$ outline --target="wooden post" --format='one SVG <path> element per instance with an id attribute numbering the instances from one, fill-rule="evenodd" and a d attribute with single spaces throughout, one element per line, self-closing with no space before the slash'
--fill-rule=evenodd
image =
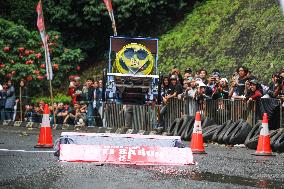
<path id="1" fill-rule="evenodd" d="M 23 121 L 22 108 L 22 88 L 20 85 L 20 121 Z"/>

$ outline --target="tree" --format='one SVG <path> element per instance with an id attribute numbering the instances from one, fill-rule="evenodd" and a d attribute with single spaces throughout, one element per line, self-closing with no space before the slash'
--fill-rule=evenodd
<path id="1" fill-rule="evenodd" d="M 43 45 L 37 31 L 29 31 L 24 26 L 16 25 L 12 22 L 0 18 L 0 78 L 11 79 L 18 82 L 21 78 L 28 80 L 31 86 L 35 89 L 45 86 L 47 82 L 45 82 L 46 75 Z M 51 55 L 51 59 L 55 77 L 54 78 L 53 83 L 55 87 L 60 87 L 64 78 L 69 75 L 75 74 L 77 73 L 79 64 L 84 60 L 85 56 L 80 49 L 69 49 L 64 47 L 60 33 L 55 31 L 50 31 L 48 34 L 49 51 Z"/>

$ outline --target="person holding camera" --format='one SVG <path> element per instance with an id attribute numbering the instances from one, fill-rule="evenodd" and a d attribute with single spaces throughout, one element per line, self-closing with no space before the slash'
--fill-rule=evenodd
<path id="1" fill-rule="evenodd" d="M 249 71 L 245 66 L 239 66 L 236 71 L 237 73 L 237 74 L 233 76 L 233 79 L 231 83 L 231 88 L 229 92 L 229 96 L 235 99 L 244 99 L 245 97 L 245 84 L 247 80 L 248 82 L 248 77 L 247 75 Z"/>
<path id="2" fill-rule="evenodd" d="M 284 100 L 284 70 L 283 70 L 276 76 L 275 81 L 275 83 L 274 96 L 282 100 Z"/>
<path id="3" fill-rule="evenodd" d="M 222 78 L 216 85 L 216 89 L 213 94 L 212 97 L 213 100 L 220 99 L 227 99 L 229 98 L 229 94 L 228 81 L 226 78 Z"/>

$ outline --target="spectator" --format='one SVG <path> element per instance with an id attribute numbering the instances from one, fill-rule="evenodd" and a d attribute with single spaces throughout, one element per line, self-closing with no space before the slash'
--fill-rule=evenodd
<path id="1" fill-rule="evenodd" d="M 181 85 L 183 82 L 183 78 L 181 74 L 179 69 L 175 66 L 174 66 L 169 77 L 171 77 L 173 75 L 177 76 L 177 80 Z"/>
<path id="2" fill-rule="evenodd" d="M 232 87 L 229 93 L 229 96 L 232 96 L 232 98 L 241 99 L 243 99 L 245 94 L 244 92 L 245 88 L 245 82 L 248 81 L 247 72 L 248 74 L 248 69 L 246 67 L 242 66 L 241 66 L 237 68 L 238 75 L 236 76 L 235 81 L 232 82 Z"/>
<path id="3" fill-rule="evenodd" d="M 33 118 L 33 122 L 40 123 L 41 123 L 42 119 L 43 110 L 41 109 L 40 105 L 36 105 L 38 106 L 34 106 L 34 109 L 32 117 Z"/>
<path id="4" fill-rule="evenodd" d="M 229 81 L 225 78 L 222 78 L 216 85 L 216 89 L 212 96 L 212 98 L 213 100 L 218 99 L 228 99 L 229 97 L 228 82 Z"/>
<path id="5" fill-rule="evenodd" d="M 164 97 L 168 95 L 169 88 L 170 84 L 169 79 L 168 77 L 164 77 L 163 79 L 162 88 L 162 96 Z"/>
<path id="6" fill-rule="evenodd" d="M 0 120 L 5 120 L 5 107 L 7 95 L 6 91 L 7 93 L 7 84 L 4 83 L 3 86 L 1 84 L 0 97 Z"/>
<path id="7" fill-rule="evenodd" d="M 63 104 L 64 103 L 58 103 L 58 105 L 56 109 L 55 108 L 56 123 L 59 124 L 63 124 L 64 120 L 67 115 L 67 112 Z"/>
<path id="8" fill-rule="evenodd" d="M 197 91 L 196 82 L 193 78 L 190 82 L 190 89 L 188 91 L 187 96 L 191 98 L 194 98 Z"/>
<path id="9" fill-rule="evenodd" d="M 284 70 L 283 70 L 277 75 L 276 79 L 275 84 L 274 96 L 279 98 L 283 100 L 284 100 Z"/>
<path id="10" fill-rule="evenodd" d="M 252 100 L 256 101 L 254 100 L 259 100 L 262 96 L 261 90 L 260 90 L 259 86 L 260 86 L 258 82 L 256 80 L 252 80 L 246 83 L 249 83 L 249 89 L 246 95 L 246 100 L 252 101 Z"/>
<path id="11" fill-rule="evenodd" d="M 64 121 L 64 124 L 75 125 L 75 119 L 77 110 L 78 111 L 80 111 L 80 103 L 79 105 L 76 101 L 74 104 L 75 105 L 70 106 L 68 109 L 67 115 Z"/>
<path id="12" fill-rule="evenodd" d="M 77 129 L 87 126 L 85 125 L 86 121 L 86 116 L 87 118 L 86 113 L 87 105 L 83 104 L 84 103 L 78 104 L 77 102 L 77 106 L 75 108 L 75 119 L 74 117 L 75 123 L 75 129 Z"/>
<path id="13" fill-rule="evenodd" d="M 7 96 L 5 106 L 5 119 L 8 120 L 13 120 L 14 109 L 15 101 L 16 103 L 15 93 L 15 89 L 13 85 L 11 80 L 8 80 L 7 84 L 8 88 L 7 89 L 7 94 L 6 92 Z"/>
<path id="14" fill-rule="evenodd" d="M 187 70 L 186 68 L 184 72 L 184 76 L 183 80 L 188 80 L 188 79 L 193 77 L 192 74 L 192 69 L 191 68 L 187 68 Z"/>
<path id="15" fill-rule="evenodd" d="M 94 112 L 93 108 L 94 96 L 94 88 L 93 84 L 94 82 L 92 78 L 88 78 L 86 81 L 83 91 L 83 93 L 82 93 L 87 104 L 87 126 L 90 127 L 94 127 Z"/>
<path id="16" fill-rule="evenodd" d="M 98 84 L 98 88 L 94 91 L 94 95 L 95 107 L 97 110 L 98 114 L 96 120 L 97 121 L 96 125 L 101 126 L 106 126 L 103 119 L 103 111 L 102 100 L 102 96 L 105 95 L 101 92 L 103 92 L 103 81 L 101 80 L 99 80 Z"/>
<path id="17" fill-rule="evenodd" d="M 74 91 L 75 91 L 72 95 L 72 99 L 75 98 L 76 102 L 80 102 L 83 101 L 82 92 L 82 87 L 80 81 L 80 77 L 76 77 L 74 78 L 75 82 L 74 80 L 75 87 Z"/>
<path id="18" fill-rule="evenodd" d="M 169 86 L 169 92 L 167 93 L 170 93 L 166 96 L 164 97 L 167 99 L 174 98 L 172 97 L 177 97 L 177 95 L 182 93 L 183 92 L 182 87 L 180 83 L 178 83 L 178 77 L 176 75 L 172 75 L 170 78 L 170 82 L 171 82 Z"/>
<path id="19" fill-rule="evenodd" d="M 70 81 L 68 91 L 68 95 L 71 96 L 71 102 L 73 106 L 76 102 L 75 86 L 75 82 L 74 81 Z"/>
<path id="20" fill-rule="evenodd" d="M 25 107 L 24 120 L 24 121 L 29 122 L 34 122 L 34 118 L 33 120 L 35 112 L 34 111 L 33 106 L 31 103 L 30 105 L 26 105 Z"/>

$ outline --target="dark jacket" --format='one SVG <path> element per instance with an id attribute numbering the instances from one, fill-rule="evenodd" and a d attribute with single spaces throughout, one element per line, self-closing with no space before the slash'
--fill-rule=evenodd
<path id="1" fill-rule="evenodd" d="M 0 93 L 0 108 L 5 108 L 6 101 L 7 95 L 5 91 L 3 90 L 1 90 Z"/>
<path id="2" fill-rule="evenodd" d="M 5 108 L 14 108 L 16 98 L 15 95 L 15 91 L 14 86 L 10 86 L 7 91 L 7 97 L 5 105 Z"/>

